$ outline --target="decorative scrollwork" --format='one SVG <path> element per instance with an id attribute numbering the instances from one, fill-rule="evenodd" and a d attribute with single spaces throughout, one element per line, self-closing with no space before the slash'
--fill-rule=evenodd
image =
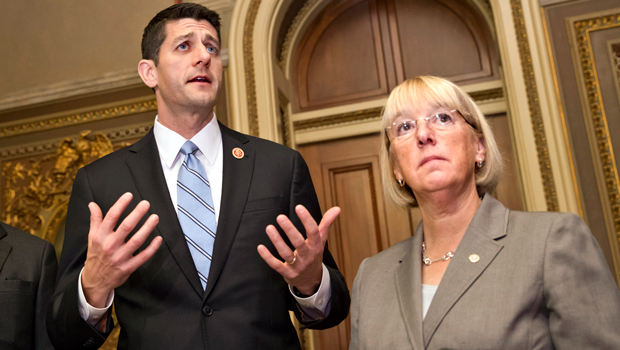
<path id="1" fill-rule="evenodd" d="M 615 14 L 601 17 L 586 19 L 574 23 L 583 77 L 585 82 L 588 102 L 597 143 L 599 156 L 603 170 L 608 197 L 611 208 L 614 225 L 618 244 L 620 244 L 620 192 L 619 187 L 620 183 L 612 145 L 611 138 L 603 105 L 599 81 L 594 62 L 590 34 L 593 31 L 606 29 L 620 27 L 620 14 Z"/>
<path id="2" fill-rule="evenodd" d="M 548 211 L 559 211 L 559 205 L 547 143 L 544 125 L 542 117 L 542 111 L 540 106 L 532 59 L 524 17 L 521 0 L 511 0 L 511 5 L 522 68 L 523 75 L 526 87 L 528 105 L 534 133 L 540 171 L 541 172 L 547 207 Z"/>
<path id="3" fill-rule="evenodd" d="M 2 167 L 4 182 L 4 199 L 3 221 L 32 234 L 38 233 L 49 241 L 54 242 L 59 227 L 65 215 L 64 211 L 58 217 L 58 208 L 65 208 L 70 194 L 74 178 L 79 168 L 113 151 L 112 143 L 105 135 L 87 130 L 80 133 L 77 143 L 69 138 L 62 140 L 58 146 L 56 154 L 48 155 L 37 160 L 31 159 L 27 162 L 19 161 L 5 162 Z"/>

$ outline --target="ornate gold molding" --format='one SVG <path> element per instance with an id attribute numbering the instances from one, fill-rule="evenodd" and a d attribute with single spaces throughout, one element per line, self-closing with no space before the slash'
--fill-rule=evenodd
<path id="1" fill-rule="evenodd" d="M 498 99 L 504 98 L 504 93 L 503 88 L 499 87 L 499 88 L 492 89 L 479 91 L 476 91 L 468 93 L 473 100 L 478 102 L 483 101 Z"/>
<path id="2" fill-rule="evenodd" d="M 72 125 L 77 125 L 90 122 L 135 114 L 157 110 L 157 105 L 155 99 L 147 101 L 137 102 L 91 111 L 63 116 L 59 116 L 25 123 L 10 125 L 0 126 L 0 138 L 9 137 L 47 130 L 55 129 Z"/>
<path id="3" fill-rule="evenodd" d="M 359 121 L 371 119 L 381 119 L 382 106 L 373 108 L 339 114 L 320 117 L 316 118 L 297 121 L 293 123 L 294 130 L 298 131 L 335 125 Z M 476 102 L 504 98 L 503 88 L 495 88 L 487 90 L 477 91 L 468 93 Z"/>
<path id="4" fill-rule="evenodd" d="M 292 147 L 292 139 L 290 131 L 290 119 L 288 105 L 289 107 L 289 101 L 287 97 L 278 89 L 278 99 L 280 111 L 281 125 L 280 124 L 282 134 L 283 144 L 288 147 Z"/>
<path id="5" fill-rule="evenodd" d="M 253 47 L 253 33 L 257 15 L 262 0 L 252 0 L 249 7 L 244 26 L 243 43 L 244 64 L 246 83 L 246 89 L 248 104 L 248 111 L 249 131 L 250 135 L 257 136 L 259 135 L 259 128 L 256 97 L 255 75 L 254 70 Z"/>
<path id="6" fill-rule="evenodd" d="M 532 60 L 524 18 L 521 0 L 511 0 L 512 15 L 514 22 L 524 80 L 525 81 L 528 103 L 535 139 L 538 157 L 539 167 L 541 172 L 547 207 L 548 211 L 559 211 L 559 205 L 547 144 L 546 137 L 535 77 Z"/>
<path id="7" fill-rule="evenodd" d="M 0 149 L 0 161 L 9 160 L 15 158 L 20 158 L 26 156 L 34 156 L 42 154 L 47 154 L 55 151 L 63 139 L 57 139 L 42 143 L 26 145 L 8 148 Z M 141 137 L 145 135 L 149 131 L 152 126 L 152 122 L 147 124 L 131 126 L 120 129 L 115 129 L 108 131 L 102 131 L 107 138 L 114 142 L 122 141 L 126 139 Z"/>
<path id="8" fill-rule="evenodd" d="M 77 143 L 68 137 L 59 143 L 55 154 L 44 156 L 39 159 L 31 159 L 2 162 L 2 175 L 4 191 L 3 196 L 2 221 L 54 243 L 58 230 L 66 215 L 66 207 L 72 187 L 74 178 L 79 168 L 113 151 L 112 143 L 105 135 L 88 130 L 80 133 Z"/>
<path id="9" fill-rule="evenodd" d="M 306 0 L 303 6 L 299 10 L 288 28 L 287 33 L 283 42 L 278 63 L 279 67 L 284 71 L 285 61 L 291 49 L 293 36 L 301 24 L 303 19 L 307 16 L 310 10 L 314 5 L 321 0 Z"/>
<path id="10" fill-rule="evenodd" d="M 335 115 L 320 117 L 306 120 L 294 121 L 293 126 L 295 131 L 298 131 L 316 128 L 365 120 L 372 119 L 381 119 L 381 115 L 382 107 L 378 107 Z"/>
<path id="11" fill-rule="evenodd" d="M 620 202 L 619 179 L 606 116 L 603 106 L 599 81 L 594 62 L 590 34 L 593 31 L 607 29 L 616 27 L 620 27 L 620 14 L 615 14 L 601 17 L 587 19 L 575 22 L 574 24 L 583 77 L 585 82 L 588 102 L 594 128 L 594 132 L 597 142 L 599 156 L 603 170 L 609 201 L 611 206 L 612 216 L 618 244 L 620 244 Z"/>

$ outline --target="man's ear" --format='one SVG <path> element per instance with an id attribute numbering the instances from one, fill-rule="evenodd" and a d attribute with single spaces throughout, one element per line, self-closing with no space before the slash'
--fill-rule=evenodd
<path id="1" fill-rule="evenodd" d="M 157 75 L 157 68 L 153 60 L 142 59 L 139 63 L 138 68 L 138 72 L 141 78 L 146 85 L 151 88 L 155 88 L 158 84 Z"/>

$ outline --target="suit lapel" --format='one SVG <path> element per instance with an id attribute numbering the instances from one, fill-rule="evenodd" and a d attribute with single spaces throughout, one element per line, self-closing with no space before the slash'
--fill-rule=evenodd
<path id="1" fill-rule="evenodd" d="M 131 173 L 132 177 L 142 199 L 149 201 L 151 206 L 149 212 L 159 215 L 159 222 L 156 228 L 176 261 L 197 293 L 202 297 L 204 293 L 194 263 L 192 259 L 174 207 L 172 203 L 166 183 L 156 142 L 152 130 L 137 143 L 130 147 L 131 156 L 126 163 Z"/>
<path id="2" fill-rule="evenodd" d="M 420 224 L 412 241 L 412 247 L 408 251 L 399 261 L 400 265 L 395 272 L 395 278 L 398 300 L 410 341 L 414 349 L 423 349 L 422 306 L 421 273 L 421 257 L 422 227 Z"/>
<path id="3" fill-rule="evenodd" d="M 443 277 L 424 320 L 423 330 L 424 334 L 424 347 L 428 345 L 434 333 L 446 315 L 454 305 L 491 263 L 503 246 L 497 239 L 505 236 L 509 211 L 500 203 L 487 193 L 481 205 L 478 209 L 459 245 L 454 257 L 451 261 Z M 469 258 L 474 254 L 478 255 L 479 261 L 472 263 Z"/>
<path id="4" fill-rule="evenodd" d="M 1 240 L 2 239 L 6 236 L 7 236 L 7 233 L 5 229 L 0 224 L 0 271 L 1 271 L 4 264 L 5 263 L 12 248 L 9 244 Z"/>
<path id="5" fill-rule="evenodd" d="M 254 149 L 250 147 L 249 140 L 245 135 L 236 132 L 220 124 L 223 148 L 223 172 L 222 197 L 212 261 L 205 293 L 205 299 L 212 289 L 218 278 L 227 259 L 238 230 L 249 192 L 254 166 Z M 234 148 L 241 148 L 245 155 L 240 159 L 235 158 L 232 153 Z"/>

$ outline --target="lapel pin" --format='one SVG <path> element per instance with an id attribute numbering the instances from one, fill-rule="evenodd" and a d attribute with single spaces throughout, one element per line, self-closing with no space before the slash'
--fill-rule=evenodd
<path id="1" fill-rule="evenodd" d="M 471 254 L 469 257 L 469 261 L 472 263 L 477 263 L 480 259 L 479 255 L 475 254 Z"/>
<path id="2" fill-rule="evenodd" d="M 240 148 L 237 147 L 232 150 L 232 152 L 233 156 L 238 159 L 240 159 L 244 157 L 244 151 Z"/>

